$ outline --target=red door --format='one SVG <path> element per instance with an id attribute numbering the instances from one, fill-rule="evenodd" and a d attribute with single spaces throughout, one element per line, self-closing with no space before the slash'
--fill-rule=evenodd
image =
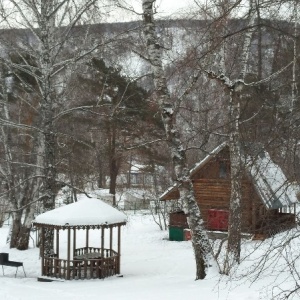
<path id="1" fill-rule="evenodd" d="M 208 217 L 207 228 L 210 230 L 214 230 L 227 231 L 228 229 L 228 219 L 229 213 L 227 210 L 223 210 L 212 209 L 208 210 Z"/>

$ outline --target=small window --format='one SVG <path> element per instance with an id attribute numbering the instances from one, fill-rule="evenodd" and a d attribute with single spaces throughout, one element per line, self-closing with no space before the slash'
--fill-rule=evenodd
<path id="1" fill-rule="evenodd" d="M 130 179 L 132 184 L 137 184 L 137 174 L 130 174 Z"/>
<path id="2" fill-rule="evenodd" d="M 222 162 L 219 163 L 219 178 L 227 178 L 227 167 L 226 163 L 222 161 Z"/>
<path id="3" fill-rule="evenodd" d="M 152 174 L 146 174 L 145 177 L 145 184 L 149 185 L 153 184 L 153 178 Z"/>

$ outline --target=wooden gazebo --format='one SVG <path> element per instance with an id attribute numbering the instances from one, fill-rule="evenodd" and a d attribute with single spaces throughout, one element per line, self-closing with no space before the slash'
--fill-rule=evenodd
<path id="1" fill-rule="evenodd" d="M 42 276 L 52 277 L 66 279 L 80 279 L 103 278 L 115 275 L 120 273 L 121 226 L 126 224 L 126 216 L 121 212 L 100 200 L 91 198 L 86 198 L 79 201 L 50 211 L 37 216 L 32 225 L 36 227 L 40 230 L 41 244 L 40 243 L 41 270 Z M 45 234 L 47 230 L 53 230 L 55 246 L 52 253 L 46 255 L 45 246 Z M 61 255 L 60 250 L 60 233 L 63 229 L 67 231 L 67 254 Z M 98 245 L 90 245 L 89 233 L 91 229 L 96 229 L 100 230 Z M 85 230 L 85 246 L 77 248 L 76 234 L 80 230 Z M 115 250 L 113 247 L 115 238 L 117 241 Z"/>

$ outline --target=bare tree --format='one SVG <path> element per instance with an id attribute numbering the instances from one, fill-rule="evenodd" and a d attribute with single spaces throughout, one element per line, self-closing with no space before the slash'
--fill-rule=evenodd
<path id="1" fill-rule="evenodd" d="M 10 2 L 19 19 L 10 19 L 5 6 L 1 7 L 1 12 L 8 26 L 18 26 L 20 23 L 28 29 L 24 33 L 21 47 L 16 47 L 17 43 L 12 42 L 13 37 L 6 43 L 19 59 L 18 63 L 2 58 L 3 62 L 15 73 L 21 71 L 26 73 L 34 79 L 35 88 L 31 87 L 36 103 L 29 103 L 35 112 L 32 116 L 33 122 L 30 127 L 33 140 L 31 151 L 36 156 L 31 162 L 31 173 L 26 175 L 35 179 L 33 190 L 29 193 L 28 181 L 24 179 L 23 183 L 29 194 L 25 196 L 31 198 L 31 204 L 42 200 L 44 212 L 54 208 L 55 195 L 58 189 L 56 165 L 57 165 L 56 144 L 57 135 L 54 120 L 57 110 L 61 105 L 61 80 L 62 74 L 66 75 L 66 68 L 79 60 L 96 48 L 93 44 L 87 49 L 79 49 L 73 53 L 71 57 L 65 58 L 64 54 L 75 26 L 80 18 L 95 5 L 96 0 L 88 0 L 80 2 L 77 6 L 73 6 L 74 2 L 69 0 L 59 1 L 54 0 L 48 1 L 21 1 L 14 0 Z M 32 206 L 28 204 L 31 212 L 24 224 L 28 234 L 33 216 Z M 45 251 L 52 252 L 52 234 L 49 230 Z M 19 204 L 11 210 L 20 217 L 14 217 L 20 222 L 22 210 Z M 12 230 L 14 236 L 22 235 L 19 230 Z M 28 58 L 34 57 L 34 65 L 30 64 Z M 8 114 L 5 121 L 8 127 Z M 10 192 L 16 187 L 10 186 Z M 17 238 L 12 237 L 12 241 Z"/>

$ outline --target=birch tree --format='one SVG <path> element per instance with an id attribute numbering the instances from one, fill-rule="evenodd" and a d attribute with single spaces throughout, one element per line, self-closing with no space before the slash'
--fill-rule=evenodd
<path id="1" fill-rule="evenodd" d="M 241 70 L 237 79 L 232 80 L 227 76 L 224 62 L 226 53 L 225 53 L 223 44 L 221 47 L 220 54 L 220 62 L 217 73 L 212 71 L 206 71 L 209 77 L 216 80 L 223 86 L 225 91 L 229 98 L 228 112 L 229 116 L 229 145 L 230 151 L 231 173 L 230 177 L 231 183 L 231 193 L 229 209 L 228 240 L 227 253 L 225 259 L 223 271 L 227 275 L 235 263 L 239 263 L 240 259 L 241 243 L 241 211 L 242 188 L 241 184 L 242 168 L 242 158 L 240 128 L 240 108 L 241 104 L 240 95 L 244 87 L 245 76 L 247 73 L 247 68 L 249 53 L 249 48 L 253 30 L 249 29 L 244 36 L 244 41 L 240 58 L 240 66 Z M 251 0 L 249 2 L 249 14 L 247 27 L 252 28 L 255 20 L 255 11 L 254 2 Z M 232 9 L 232 4 L 227 1 L 224 2 L 226 14 Z"/>
<path id="2" fill-rule="evenodd" d="M 162 49 L 155 31 L 154 11 L 154 7 L 155 0 L 143 0 L 142 6 L 143 10 L 143 19 L 144 33 L 147 45 L 148 58 L 150 62 L 152 69 L 156 96 L 165 130 L 166 138 L 170 148 L 177 182 L 179 183 L 180 197 L 184 201 L 186 213 L 188 213 L 188 222 L 193 234 L 192 241 L 196 263 L 196 279 L 204 279 L 207 273 L 209 265 L 212 263 L 212 258 L 210 246 L 199 208 L 195 200 L 192 183 L 189 177 L 189 172 L 187 167 L 185 150 L 180 140 L 179 133 L 176 123 L 176 116 L 174 112 L 174 103 L 171 99 L 163 69 L 161 53 Z"/>

